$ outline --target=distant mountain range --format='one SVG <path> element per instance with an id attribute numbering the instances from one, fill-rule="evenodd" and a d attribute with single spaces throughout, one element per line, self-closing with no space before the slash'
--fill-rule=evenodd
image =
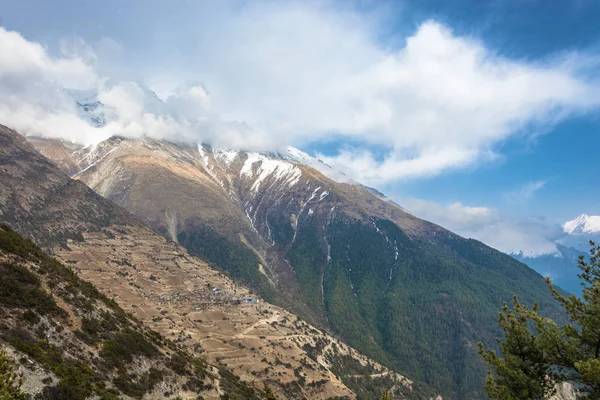
<path id="1" fill-rule="evenodd" d="M 577 275 L 580 271 L 578 267 L 578 259 L 580 255 L 587 256 L 590 247 L 589 240 L 600 242 L 600 217 L 583 214 L 574 219 L 566 222 L 561 226 L 562 229 L 560 233 L 553 237 L 547 239 L 555 243 L 555 250 L 551 253 L 532 256 L 522 254 L 510 254 L 516 259 L 528 265 L 544 276 L 549 276 L 555 284 L 567 291 L 574 294 L 580 294 L 581 290 L 580 281 Z"/>

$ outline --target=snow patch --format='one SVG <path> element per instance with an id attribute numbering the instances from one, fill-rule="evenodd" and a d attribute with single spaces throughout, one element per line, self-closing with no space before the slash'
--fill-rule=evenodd
<path id="1" fill-rule="evenodd" d="M 299 226 L 301 217 L 306 207 L 316 196 L 321 187 L 319 185 L 312 193 L 309 199 L 304 203 L 299 212 L 297 216 L 296 223 L 296 225 L 293 237 L 291 243 L 294 243 L 295 241 Z"/>
<path id="2" fill-rule="evenodd" d="M 280 154 L 281 158 L 296 163 L 314 168 L 332 180 L 343 183 L 357 183 L 340 171 L 334 169 L 321 160 L 311 156 L 308 154 L 296 148 L 289 146 L 284 154 Z"/>
<path id="3" fill-rule="evenodd" d="M 215 148 L 217 149 L 213 149 L 213 154 L 216 160 L 223 164 L 227 167 L 230 167 L 233 162 L 235 161 L 238 156 L 238 151 L 233 150 L 223 149 Z"/>
<path id="4" fill-rule="evenodd" d="M 200 155 L 201 162 L 205 170 L 218 185 L 231 197 L 231 193 L 229 193 L 223 182 L 220 180 L 215 172 L 214 167 L 210 161 L 209 155 L 201 144 L 198 144 L 198 151 Z"/>
<path id="5" fill-rule="evenodd" d="M 98 159 L 91 163 L 83 169 L 76 174 L 75 173 L 74 177 L 80 175 L 92 167 L 96 165 L 110 154 L 118 148 L 115 147 L 110 150 Z M 84 160 L 90 157 L 92 153 L 90 153 L 85 157 L 81 160 Z M 95 151 L 95 147 L 94 150 L 92 151 Z"/>
<path id="6" fill-rule="evenodd" d="M 291 163 L 285 161 L 273 159 L 258 153 L 248 153 L 248 157 L 240 171 L 240 177 L 248 177 L 254 180 L 250 190 L 255 193 L 259 190 L 262 183 L 269 178 L 274 179 L 275 182 L 279 182 L 288 188 L 297 184 L 302 174 L 301 170 Z M 258 167 L 254 166 L 259 163 Z"/>

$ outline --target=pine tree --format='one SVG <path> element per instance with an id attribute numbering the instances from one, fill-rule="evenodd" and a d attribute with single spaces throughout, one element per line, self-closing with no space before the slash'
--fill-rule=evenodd
<path id="1" fill-rule="evenodd" d="M 384 391 L 381 396 L 381 400 L 392 400 L 391 393 L 388 391 Z"/>
<path id="2" fill-rule="evenodd" d="M 2 350 L 0 350 L 0 400 L 25 400 L 26 398 L 25 394 L 20 390 L 21 382 L 14 370 L 10 360 Z"/>
<path id="3" fill-rule="evenodd" d="M 277 398 L 274 394 L 272 390 L 267 384 L 266 382 L 263 382 L 263 388 L 264 396 L 265 400 L 277 400 Z"/>
<path id="4" fill-rule="evenodd" d="M 572 382 L 579 392 L 578 398 L 591 400 L 600 398 L 600 247 L 591 242 L 591 246 L 589 262 L 583 256 L 579 258 L 580 277 L 583 288 L 582 297 L 564 295 L 552 285 L 551 280 L 547 279 L 549 289 L 555 299 L 562 304 L 570 322 L 561 327 L 550 319 L 539 315 L 537 303 L 531 310 L 514 298 L 512 310 L 505 304 L 499 318 L 499 323 L 504 332 L 504 340 L 498 340 L 501 347 L 503 356 L 498 356 L 495 351 L 487 349 L 480 343 L 479 352 L 494 372 L 488 371 L 485 388 L 492 399 L 539 399 L 553 395 L 557 382 Z"/>
<path id="5" fill-rule="evenodd" d="M 504 357 L 499 357 L 494 350 L 485 350 L 483 345 L 479 342 L 479 351 L 487 363 L 496 370 L 496 377 L 489 372 L 484 387 L 492 399 L 519 400 L 540 399 L 553 394 L 554 384 L 546 378 L 552 372 L 540 339 L 530 331 L 530 322 L 537 314 L 537 306 L 530 310 L 519 302 L 515 295 L 512 309 L 505 303 L 499 316 L 499 324 L 504 332 L 504 341 L 497 340 L 501 347 Z"/>

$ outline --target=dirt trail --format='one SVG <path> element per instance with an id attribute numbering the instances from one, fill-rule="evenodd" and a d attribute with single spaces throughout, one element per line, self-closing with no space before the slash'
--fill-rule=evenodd
<path id="1" fill-rule="evenodd" d="M 346 375 L 347 377 L 358 378 L 367 377 L 374 378 L 378 378 L 382 377 L 387 376 L 389 375 L 389 371 L 385 371 L 385 372 L 375 374 L 367 375 Z"/>
<path id="2" fill-rule="evenodd" d="M 325 360 L 325 356 L 327 352 L 331 349 L 334 342 L 330 341 L 323 349 L 320 355 L 317 356 L 317 362 L 322 366 L 327 369 L 331 368 L 330 367 L 329 363 Z"/>
<path id="3" fill-rule="evenodd" d="M 253 324 L 249 327 L 234 336 L 236 338 L 241 338 L 246 337 L 247 334 L 253 330 L 258 326 L 266 324 L 271 324 L 271 323 L 279 321 L 281 319 L 281 315 L 279 313 L 275 313 L 275 314 L 268 318 L 265 318 L 258 321 Z"/>

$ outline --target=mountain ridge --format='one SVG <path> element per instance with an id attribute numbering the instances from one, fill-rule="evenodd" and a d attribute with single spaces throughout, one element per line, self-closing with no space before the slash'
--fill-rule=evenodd
<path id="1" fill-rule="evenodd" d="M 309 166 L 293 163 L 276 155 L 240 152 L 225 152 L 205 146 L 182 145 L 148 138 L 138 139 L 112 139 L 97 146 L 105 149 L 98 155 L 99 162 L 77 175 L 78 179 L 130 211 L 184 246 L 192 253 L 207 259 L 222 271 L 249 284 L 263 295 L 320 327 L 328 330 L 380 362 L 425 382 L 449 398 L 482 398 L 483 366 L 475 351 L 475 342 L 480 340 L 493 345 L 493 338 L 500 333 L 496 326 L 497 310 L 516 293 L 525 301 L 538 301 L 550 315 L 561 316 L 541 276 L 517 261 L 477 241 L 463 238 L 437 225 L 421 220 L 380 196 L 358 185 L 336 182 Z"/>
<path id="2" fill-rule="evenodd" d="M 83 278 L 95 284 L 101 292 L 112 298 L 150 327 L 183 345 L 193 353 L 198 352 L 221 367 L 232 371 L 248 382 L 268 382 L 276 392 L 289 398 L 325 398 L 339 396 L 369 398 L 377 398 L 382 387 L 394 388 L 398 397 L 408 397 L 421 392 L 419 385 L 370 360 L 349 347 L 278 307 L 269 304 L 195 257 L 191 256 L 176 243 L 160 236 L 126 211 L 98 195 L 81 182 L 72 180 L 36 151 L 16 132 L 0 125 L 0 165 L 2 169 L 0 191 L 0 219 L 42 244 L 60 260 L 69 265 Z M 348 378 L 349 369 L 359 378 Z"/>

